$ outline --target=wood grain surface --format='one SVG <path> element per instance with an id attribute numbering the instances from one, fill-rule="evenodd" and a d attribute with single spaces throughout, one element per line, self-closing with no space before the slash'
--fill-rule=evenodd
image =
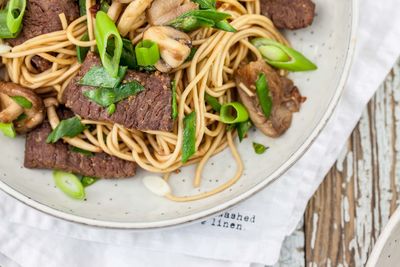
<path id="1" fill-rule="evenodd" d="M 309 203 L 305 215 L 304 220 L 293 235 L 287 238 L 283 247 L 280 261 L 276 266 L 305 266 L 309 267 L 320 266 L 364 266 L 373 247 L 382 229 L 386 224 L 390 216 L 399 204 L 400 190 L 400 59 L 366 108 L 360 121 L 348 141 L 336 164 L 330 171 L 322 184 Z"/>

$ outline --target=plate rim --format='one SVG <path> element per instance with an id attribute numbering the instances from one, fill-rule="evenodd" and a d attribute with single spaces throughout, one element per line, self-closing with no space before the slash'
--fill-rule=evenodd
<path id="1" fill-rule="evenodd" d="M 346 52 L 346 59 L 336 91 L 324 115 L 310 135 L 296 151 L 290 156 L 288 160 L 270 175 L 270 179 L 265 179 L 248 190 L 230 200 L 218 205 L 196 213 L 176 218 L 151 222 L 119 222 L 87 218 L 65 212 L 46 205 L 27 196 L 12 188 L 4 182 L 0 180 L 0 189 L 17 200 L 41 212 L 67 221 L 85 225 L 112 229 L 141 230 L 174 227 L 200 221 L 219 213 L 234 206 L 257 193 L 278 179 L 294 164 L 298 161 L 305 152 L 309 149 L 326 125 L 333 114 L 337 106 L 344 89 L 352 65 L 356 43 L 356 36 L 358 25 L 358 0 L 352 0 L 351 9 L 352 20 L 351 21 L 349 45 Z"/>

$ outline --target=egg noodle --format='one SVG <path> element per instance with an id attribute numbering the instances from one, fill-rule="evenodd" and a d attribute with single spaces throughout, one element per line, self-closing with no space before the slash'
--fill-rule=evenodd
<path id="1" fill-rule="evenodd" d="M 172 132 L 130 130 L 118 124 L 83 119 L 82 123 L 91 127 L 75 138 L 64 138 L 64 141 L 79 148 L 93 152 L 104 152 L 122 159 L 135 162 L 143 169 L 155 173 L 162 173 L 167 182 L 172 173 L 179 170 L 183 165 L 197 164 L 193 186 L 200 187 L 204 167 L 210 157 L 222 151 L 228 146 L 237 164 L 237 171 L 230 180 L 210 191 L 191 196 L 176 196 L 171 193 L 164 196 L 171 200 L 181 202 L 202 199 L 222 191 L 234 184 L 241 177 L 244 167 L 234 143 L 234 131 L 228 131 L 225 124 L 220 122 L 220 118 L 205 101 L 205 93 L 217 98 L 220 103 L 231 102 L 235 96 L 236 86 L 233 75 L 241 62 L 250 57 L 261 59 L 262 57 L 256 47 L 249 42 L 250 37 L 267 37 L 289 46 L 287 41 L 268 18 L 260 14 L 260 0 L 241 1 L 233 0 L 218 0 L 218 10 L 232 15 L 231 25 L 237 29 L 236 33 L 222 31 L 210 28 L 203 28 L 190 34 L 193 45 L 197 50 L 192 60 L 173 70 L 172 75 L 177 85 L 178 117 Z M 1 55 L 6 68 L 8 79 L 33 90 L 44 98 L 47 109 L 47 115 L 53 130 L 59 122 L 56 110 L 63 91 L 80 68 L 76 55 L 76 46 L 89 47 L 93 50 L 96 44 L 94 36 L 95 19 L 91 16 L 83 16 L 68 24 L 63 13 L 60 17 L 63 26 L 63 30 L 41 35 L 31 39 L 20 45 L 16 46 L 8 53 Z M 141 40 L 144 31 L 149 27 L 143 12 L 151 1 L 137 1 L 122 0 L 112 2 L 107 14 L 117 23 L 119 30 L 127 32 L 126 36 L 135 44 Z M 183 118 L 192 111 L 196 111 L 196 152 L 186 164 L 181 163 L 181 151 L 183 139 Z M 31 60 L 36 54 L 52 63 L 52 67 L 38 75 L 31 64 Z M 91 14 L 89 8 L 95 4 L 93 0 L 86 0 L 87 14 Z M 89 32 L 89 41 L 80 41 L 85 32 Z M 138 3 L 143 5 L 138 7 Z"/>

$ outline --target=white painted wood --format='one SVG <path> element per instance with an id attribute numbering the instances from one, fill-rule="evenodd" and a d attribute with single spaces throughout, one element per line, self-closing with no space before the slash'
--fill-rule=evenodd
<path id="1" fill-rule="evenodd" d="M 302 226 L 291 236 L 286 239 L 278 266 L 364 266 L 380 232 L 399 203 L 400 191 L 400 129 L 400 62 L 399 60 L 364 112 L 359 124 L 353 133 L 338 160 L 309 204 L 304 221 L 304 236 L 302 232 Z M 300 242 L 304 240 L 303 248 Z"/>

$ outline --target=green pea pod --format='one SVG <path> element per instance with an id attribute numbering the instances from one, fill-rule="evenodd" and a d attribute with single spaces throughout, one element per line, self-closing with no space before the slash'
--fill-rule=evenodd
<path id="1" fill-rule="evenodd" d="M 249 115 L 246 109 L 241 103 L 237 102 L 233 102 L 222 105 L 220 111 L 220 118 L 223 123 L 229 124 L 233 124 L 247 121 L 249 119 Z"/>
<path id="2" fill-rule="evenodd" d="M 182 31 L 187 32 L 193 31 L 203 27 L 212 27 L 215 25 L 214 21 L 206 18 L 193 16 L 181 16 L 177 18 L 168 23 L 168 25 Z"/>
<path id="3" fill-rule="evenodd" d="M 231 15 L 227 13 L 221 12 L 219 12 L 215 10 L 192 10 L 185 13 L 180 17 L 194 16 L 195 17 L 208 19 L 214 21 L 214 23 L 224 20 L 231 17 Z"/>
<path id="4" fill-rule="evenodd" d="M 316 70 L 317 66 L 302 54 L 292 48 L 288 47 L 270 39 L 264 38 L 256 38 L 251 41 L 253 45 L 257 47 L 267 63 L 277 68 L 292 71 L 307 71 Z"/>

